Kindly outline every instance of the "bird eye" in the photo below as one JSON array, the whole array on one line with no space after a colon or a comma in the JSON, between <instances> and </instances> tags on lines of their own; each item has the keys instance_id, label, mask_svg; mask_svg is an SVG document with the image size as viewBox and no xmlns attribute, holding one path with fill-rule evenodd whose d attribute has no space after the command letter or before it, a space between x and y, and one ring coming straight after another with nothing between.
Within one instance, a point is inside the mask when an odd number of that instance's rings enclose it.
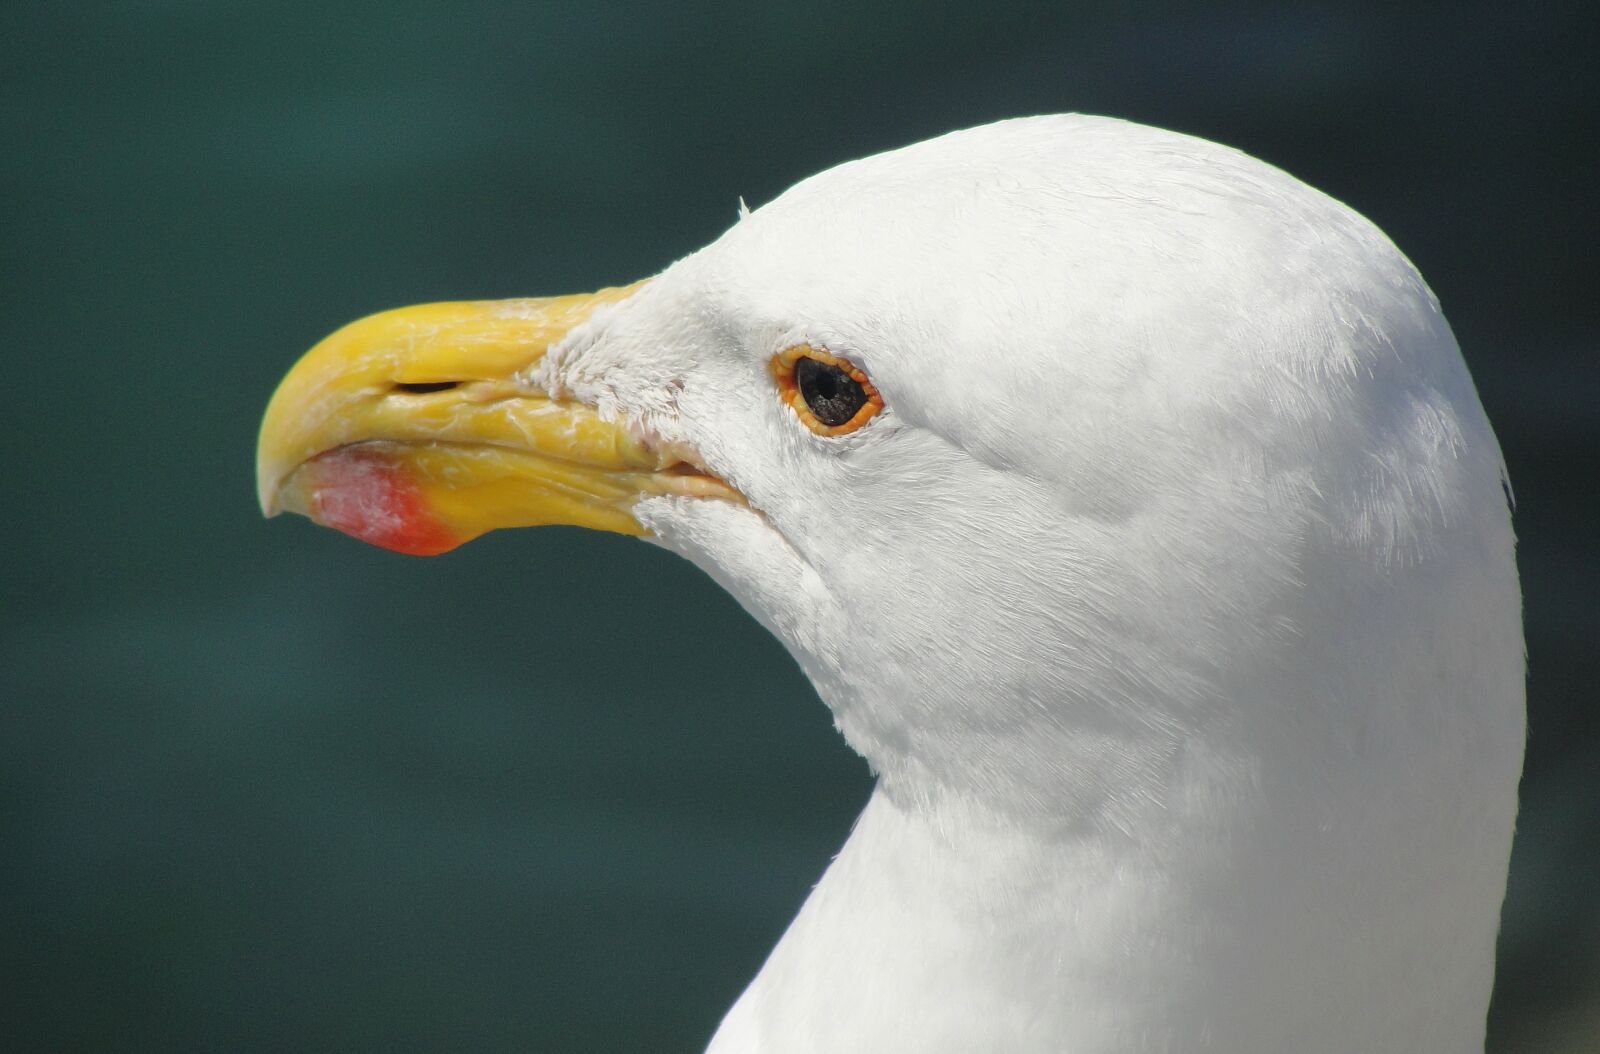
<instances>
[{"instance_id":1,"label":"bird eye","mask_svg":"<svg viewBox=\"0 0 1600 1054\"><path fill-rule=\"evenodd\" d=\"M847 434L859 428L883 408L883 400L865 373L847 360L802 343L787 349L772 358L771 368L783 398L812 432L829 437Z\"/></svg>"}]
</instances>

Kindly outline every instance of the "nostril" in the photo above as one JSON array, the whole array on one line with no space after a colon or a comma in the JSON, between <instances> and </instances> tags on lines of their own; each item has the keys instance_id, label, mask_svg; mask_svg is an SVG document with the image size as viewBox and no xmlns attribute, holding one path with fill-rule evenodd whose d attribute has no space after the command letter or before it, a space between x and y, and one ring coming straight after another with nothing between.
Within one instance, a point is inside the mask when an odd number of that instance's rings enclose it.
<instances>
[{"instance_id":1,"label":"nostril","mask_svg":"<svg viewBox=\"0 0 1600 1054\"><path fill-rule=\"evenodd\" d=\"M443 381L441 382L406 383L396 383L393 387L395 391L411 394L424 394L449 390L459 386L460 382L452 381Z\"/></svg>"}]
</instances>

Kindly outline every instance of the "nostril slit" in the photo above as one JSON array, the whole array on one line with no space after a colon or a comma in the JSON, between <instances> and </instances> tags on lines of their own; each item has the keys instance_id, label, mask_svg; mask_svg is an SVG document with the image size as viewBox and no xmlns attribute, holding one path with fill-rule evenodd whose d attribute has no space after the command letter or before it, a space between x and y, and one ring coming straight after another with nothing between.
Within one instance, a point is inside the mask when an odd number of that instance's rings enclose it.
<instances>
[{"instance_id":1,"label":"nostril slit","mask_svg":"<svg viewBox=\"0 0 1600 1054\"><path fill-rule=\"evenodd\" d=\"M460 382L452 381L443 381L441 382L406 383L398 383L394 384L394 390L410 394L424 394L449 390L459 386Z\"/></svg>"}]
</instances>

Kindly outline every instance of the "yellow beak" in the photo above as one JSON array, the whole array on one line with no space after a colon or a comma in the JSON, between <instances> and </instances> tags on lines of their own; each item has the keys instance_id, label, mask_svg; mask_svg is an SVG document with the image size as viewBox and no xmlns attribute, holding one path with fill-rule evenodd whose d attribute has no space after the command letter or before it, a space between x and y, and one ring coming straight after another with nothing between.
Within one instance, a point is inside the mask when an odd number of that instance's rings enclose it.
<instances>
[{"instance_id":1,"label":"yellow beak","mask_svg":"<svg viewBox=\"0 0 1600 1054\"><path fill-rule=\"evenodd\" d=\"M311 349L284 378L267 408L258 443L257 485L263 513L297 512L376 545L421 556L444 552L497 527L570 524L636 535L647 533L629 511L641 497L663 493L738 499L736 491L684 460L681 451L657 447L585 405L553 400L523 379L547 349L601 305L620 302L638 285L578 296L418 305L373 315L342 328Z\"/></svg>"}]
</instances>

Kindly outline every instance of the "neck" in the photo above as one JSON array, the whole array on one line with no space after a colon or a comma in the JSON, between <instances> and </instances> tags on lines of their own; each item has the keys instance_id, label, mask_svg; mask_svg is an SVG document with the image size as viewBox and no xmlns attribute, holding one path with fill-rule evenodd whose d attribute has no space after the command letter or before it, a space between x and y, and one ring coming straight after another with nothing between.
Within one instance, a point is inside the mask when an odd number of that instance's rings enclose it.
<instances>
[{"instance_id":1,"label":"neck","mask_svg":"<svg viewBox=\"0 0 1600 1054\"><path fill-rule=\"evenodd\" d=\"M1381 779L1337 784L1308 777L1279 742L1271 745L1283 764L1251 767L1193 740L1171 752L1164 785L1136 815L1079 815L1068 823L1036 823L962 797L875 792L843 850L712 1042L711 1054L829 1050L1154 1052L1161 1051L1461 1051L1480 1050L1504 857L1501 825L1407 811L1406 787Z\"/></svg>"}]
</instances>

